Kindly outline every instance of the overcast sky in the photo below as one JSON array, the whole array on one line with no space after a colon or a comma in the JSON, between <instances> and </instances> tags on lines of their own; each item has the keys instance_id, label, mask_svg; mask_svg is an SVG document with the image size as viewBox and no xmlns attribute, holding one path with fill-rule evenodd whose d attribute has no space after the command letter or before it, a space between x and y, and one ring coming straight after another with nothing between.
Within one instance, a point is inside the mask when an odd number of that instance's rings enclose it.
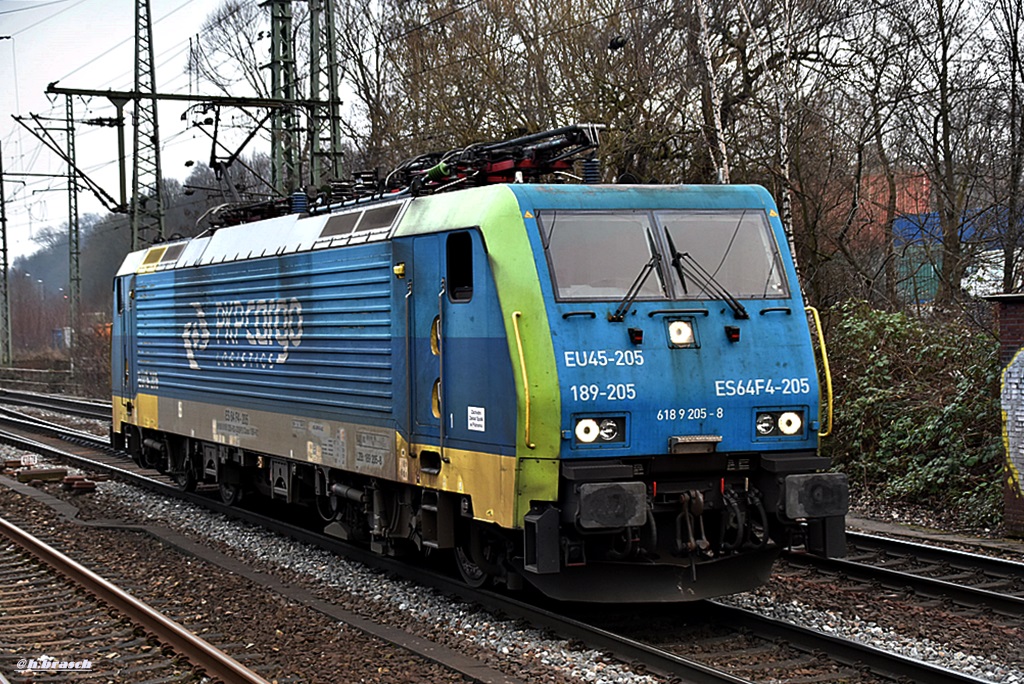
<instances>
[{"instance_id":1,"label":"overcast sky","mask_svg":"<svg viewBox=\"0 0 1024 684\"><path fill-rule=\"evenodd\" d=\"M8 242L11 260L36 250L32 238L41 227L62 225L68 221L67 179L19 176L14 174L67 174L66 165L11 117L35 115L55 118L49 125L64 126L65 96L51 100L44 94L48 84L55 81L66 88L132 90L134 77L134 0L0 0L0 36L12 37L0 40L0 140L6 181L4 185L7 200ZM185 70L190 41L220 0L151 0L157 92L196 92ZM159 104L163 176L184 180L187 160L208 161L211 140L201 132L189 129L181 117L188 103L163 101ZM116 199L118 192L116 129L76 123L77 164ZM116 109L104 98L74 98L75 119L115 116ZM79 193L79 213L106 213L102 206L89 191ZM131 156L131 127L126 129L127 152ZM54 136L63 145L63 134L55 131ZM130 194L131 170L129 159L128 178ZM124 109L130 120L131 104Z\"/></svg>"}]
</instances>

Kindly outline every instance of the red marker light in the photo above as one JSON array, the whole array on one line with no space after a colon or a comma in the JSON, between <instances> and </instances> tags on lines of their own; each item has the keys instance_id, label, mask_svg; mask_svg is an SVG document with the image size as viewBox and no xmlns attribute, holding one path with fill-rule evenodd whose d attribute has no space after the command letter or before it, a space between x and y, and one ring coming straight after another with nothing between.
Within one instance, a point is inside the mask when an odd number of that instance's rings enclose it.
<instances>
[{"instance_id":1,"label":"red marker light","mask_svg":"<svg viewBox=\"0 0 1024 684\"><path fill-rule=\"evenodd\" d=\"M628 333L630 342L635 345L641 345L643 342L643 330L638 328L629 328Z\"/></svg>"},{"instance_id":2,"label":"red marker light","mask_svg":"<svg viewBox=\"0 0 1024 684\"><path fill-rule=\"evenodd\" d=\"M740 341L740 331L739 327L735 326L725 326L725 332L728 340L734 343Z\"/></svg>"}]
</instances>

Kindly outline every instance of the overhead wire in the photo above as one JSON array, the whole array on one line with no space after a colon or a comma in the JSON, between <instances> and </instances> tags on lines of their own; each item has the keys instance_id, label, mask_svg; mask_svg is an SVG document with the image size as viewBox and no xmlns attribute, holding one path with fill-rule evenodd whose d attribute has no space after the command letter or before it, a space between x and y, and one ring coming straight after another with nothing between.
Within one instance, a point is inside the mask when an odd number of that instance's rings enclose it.
<instances>
[{"instance_id":1,"label":"overhead wire","mask_svg":"<svg viewBox=\"0 0 1024 684\"><path fill-rule=\"evenodd\" d=\"M81 4L85 0L80 0L73 4L49 15L30 25L11 34L18 35L57 17L67 11ZM77 72L134 38L134 35L118 43L99 55L59 79L62 80ZM193 2L195 0L187 0L153 22L155 24L171 16ZM37 141L31 162L29 163L28 168L33 168L42 149L42 144ZM8 136L9 141L20 133L20 129L14 128ZM59 4L69 0L58 0L60 1L27 9L34 9L55 4ZM23 151L20 157L24 167L25 155ZM165 60L165 63L181 52L180 51ZM56 114L52 105L49 114ZM90 131L82 135L87 135Z\"/></svg>"},{"instance_id":2,"label":"overhead wire","mask_svg":"<svg viewBox=\"0 0 1024 684\"><path fill-rule=\"evenodd\" d=\"M468 3L452 9L443 14L424 23L410 28L396 37L400 38L425 29L475 5L482 0L472 0ZM129 36L61 77L58 81L66 79L102 58L134 38L134 36ZM160 57L179 48L176 52L166 57L158 66L165 64L179 55L187 48L190 39L186 38L162 52ZM155 20L154 25L178 12L196 0L186 0L183 3ZM47 17L19 32L23 32L72 8L85 1L80 0L73 5ZM231 17L245 7L240 4L223 18ZM121 75L108 80L107 83L111 83L129 74L126 72ZM58 0L63 3L69 0ZM180 77L175 76L172 82Z\"/></svg>"},{"instance_id":3,"label":"overhead wire","mask_svg":"<svg viewBox=\"0 0 1024 684\"><path fill-rule=\"evenodd\" d=\"M85 0L77 0L77 2L54 13L45 17L34 23L11 33L12 36L18 36L33 28L53 19L62 14L85 2ZM52 5L57 3L48 3ZM37 7L31 9L37 9Z\"/></svg>"},{"instance_id":4,"label":"overhead wire","mask_svg":"<svg viewBox=\"0 0 1024 684\"><path fill-rule=\"evenodd\" d=\"M27 156L23 151L18 157L21 167L31 172L36 168L44 147L41 142L37 141L31 154L31 159L26 160ZM188 47L188 38L159 53L161 60L156 66L164 65L182 54ZM134 38L133 34L58 79L63 80L89 66ZM79 1L16 32L22 33L42 24L81 4L84 0ZM187 0L154 21L154 25L173 15L191 4L195 0ZM112 104L98 107L87 104L85 110L91 114L103 114L114 108ZM161 145L162 149L174 147L184 141L175 140L186 132L181 130ZM88 172L92 173L118 163L116 158L88 167ZM40 192L56 189L53 182L46 179L40 179L29 184L37 186L43 183L48 183L47 187L34 191ZM76 132L76 139L84 138L101 131L94 128ZM63 117L56 104L52 104L49 111L43 116ZM24 193L15 191L8 199L18 201L29 201L20 196ZM20 133L20 129L11 129L8 139L12 139ZM32 190L28 184L22 187ZM175 76L172 81L178 80L179 76ZM59 0L64 3L69 0Z\"/></svg>"},{"instance_id":5,"label":"overhead wire","mask_svg":"<svg viewBox=\"0 0 1024 684\"><path fill-rule=\"evenodd\" d=\"M532 40L536 41L583 27L631 11L650 5L655 0L647 0L617 11L606 13L590 19L578 22L570 26L551 30L534 36ZM478 4L482 0L473 0L468 3L452 9L421 24L411 27L396 37L401 38L426 29ZM64 75L63 79L75 74L126 43L135 36L130 36ZM165 64L179 55L185 50L190 39L185 39L163 52L161 56L174 52L162 60L160 64ZM427 68L418 73L426 73L451 66L462 62L470 58L461 58ZM80 0L72 5L22 30L22 32L40 24L84 2ZM195 0L187 0L154 22L161 21L191 4ZM115 163L117 160L110 160L91 168L101 169ZM500 45L484 54L510 49L506 46ZM103 112L114 105L96 107L96 112ZM186 132L181 131L169 140L174 140ZM36 159L41 148L37 146ZM180 143L167 144L168 148ZM95 131L87 131L84 136Z\"/></svg>"},{"instance_id":6,"label":"overhead wire","mask_svg":"<svg viewBox=\"0 0 1024 684\"><path fill-rule=\"evenodd\" d=\"M28 7L17 8L9 10L0 11L0 15L4 15L40 9L49 6L57 4L61 4L69 0L54 0L50 2L39 4L34 4Z\"/></svg>"},{"instance_id":7,"label":"overhead wire","mask_svg":"<svg viewBox=\"0 0 1024 684\"><path fill-rule=\"evenodd\" d=\"M91 59L60 78L58 81L63 80L78 72L109 54L116 49L135 38L134 33L128 37L112 46L103 52L95 56ZM153 21L154 25L176 13L196 0L186 0L182 4L167 13L161 17Z\"/></svg>"},{"instance_id":8,"label":"overhead wire","mask_svg":"<svg viewBox=\"0 0 1024 684\"><path fill-rule=\"evenodd\" d=\"M180 41L158 54L158 61L156 65L158 69L178 57L191 47L191 36ZM69 73L64 78L73 74L104 56L125 43L133 37L129 37ZM105 100L100 101L106 104L91 105L90 112L94 114L109 112L116 109L113 104ZM183 71L163 83L164 88L172 92L180 92L179 88L175 87L166 88L189 75ZM188 0L177 7L154 21L154 25L172 15L195 0ZM118 79L132 75L126 71L121 74L110 79L100 86L114 84ZM231 17L244 7L240 5L225 16ZM125 91L134 87L134 83L124 86ZM170 147L161 142L161 148ZM84 135L99 131L91 130Z\"/></svg>"}]
</instances>

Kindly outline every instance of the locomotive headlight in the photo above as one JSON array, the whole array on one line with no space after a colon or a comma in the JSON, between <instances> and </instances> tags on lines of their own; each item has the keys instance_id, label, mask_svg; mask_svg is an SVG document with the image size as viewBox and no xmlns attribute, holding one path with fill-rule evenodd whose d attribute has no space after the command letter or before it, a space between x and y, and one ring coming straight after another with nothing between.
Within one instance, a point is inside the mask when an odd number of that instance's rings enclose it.
<instances>
[{"instance_id":1,"label":"locomotive headlight","mask_svg":"<svg viewBox=\"0 0 1024 684\"><path fill-rule=\"evenodd\" d=\"M695 340L693 328L691 323L687 321L677 320L669 323L668 330L670 344L674 347L686 347L693 346Z\"/></svg>"},{"instance_id":2,"label":"locomotive headlight","mask_svg":"<svg viewBox=\"0 0 1024 684\"><path fill-rule=\"evenodd\" d=\"M576 439L582 443L592 443L597 439L600 431L597 421L588 418L580 420L576 423L575 432Z\"/></svg>"},{"instance_id":3,"label":"locomotive headlight","mask_svg":"<svg viewBox=\"0 0 1024 684\"><path fill-rule=\"evenodd\" d=\"M781 438L788 437L798 437L803 434L804 420L804 412L799 410L790 410L788 411L768 411L758 412L755 417L755 431L757 437Z\"/></svg>"},{"instance_id":4,"label":"locomotive headlight","mask_svg":"<svg viewBox=\"0 0 1024 684\"><path fill-rule=\"evenodd\" d=\"M599 435L602 441L610 442L611 441L615 441L619 435L619 427L615 420L609 419L603 419L600 424L600 430Z\"/></svg>"},{"instance_id":5,"label":"locomotive headlight","mask_svg":"<svg viewBox=\"0 0 1024 684\"><path fill-rule=\"evenodd\" d=\"M769 413L759 413L756 418L755 427L758 434L764 436L770 435L775 430L776 424L774 416Z\"/></svg>"},{"instance_id":6,"label":"locomotive headlight","mask_svg":"<svg viewBox=\"0 0 1024 684\"><path fill-rule=\"evenodd\" d=\"M582 447L625 446L627 437L627 421L625 416L595 416L591 417L576 417L574 431L576 445Z\"/></svg>"},{"instance_id":7,"label":"locomotive headlight","mask_svg":"<svg viewBox=\"0 0 1024 684\"><path fill-rule=\"evenodd\" d=\"M785 435L790 436L798 434L802 428L802 418L800 414L796 412L789 411L783 413L779 416L778 425L779 430Z\"/></svg>"}]
</instances>

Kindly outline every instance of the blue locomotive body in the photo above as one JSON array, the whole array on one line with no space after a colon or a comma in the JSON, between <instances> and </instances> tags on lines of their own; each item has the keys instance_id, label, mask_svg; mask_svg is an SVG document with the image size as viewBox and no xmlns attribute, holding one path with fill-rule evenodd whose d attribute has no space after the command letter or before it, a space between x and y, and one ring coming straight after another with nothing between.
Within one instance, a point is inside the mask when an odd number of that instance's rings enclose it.
<instances>
[{"instance_id":1,"label":"blue locomotive body","mask_svg":"<svg viewBox=\"0 0 1024 684\"><path fill-rule=\"evenodd\" d=\"M578 439L564 441L561 458L615 457L664 452L670 436L707 437L717 453L766 452L817 448L819 392L817 370L801 297L794 268L774 205L764 189L739 187L679 188L675 196L641 187L606 193L586 186L557 208L538 209L540 230L532 233L535 253L549 256L540 262L541 282L553 304L548 310L564 407L571 415L618 415L626 404L632 425L629 442L581 444ZM610 321L609 311L623 298L622 289L649 258L649 245L643 231L672 221L693 223L665 246L662 261L666 276L654 271L624 321ZM727 288L746 287L730 293L739 298L745 313L740 315L724 301L712 299L706 288L674 277L671 248L690 254L704 250ZM806 418L801 428L790 434L759 435L754 427L758 409L780 412L793 411ZM559 220L576 220L571 246L543 244L542 230L560 231ZM596 219L608 225L608 230L627 234L623 244L585 237ZM676 345L669 334L672 322L685 322L693 338ZM604 294L594 285L596 272L601 280L618 279ZM542 190L528 202L533 206L552 205ZM728 263L727 251L748 251L735 263ZM560 282L560 267L568 278L576 276L582 284ZM710 245L712 231L723 227L721 240ZM622 251L630 245L634 252L630 261ZM566 265L566 250L575 251ZM664 276L662 286L650 284ZM567 272L581 267L581 274Z\"/></svg>"},{"instance_id":2,"label":"blue locomotive body","mask_svg":"<svg viewBox=\"0 0 1024 684\"><path fill-rule=\"evenodd\" d=\"M201 481L218 483L226 502L251 492L319 508L329 532L391 554L419 548L451 549L467 582L531 583L554 598L602 601L681 601L747 589L765 580L778 545L799 542L830 556L841 552L847 485L817 453L820 416L819 372L792 259L772 199L758 186L632 186L503 184L420 197L401 196L312 216L288 215L130 254L116 279L113 342L114 439L141 461L173 472L185 488Z\"/></svg>"}]
</instances>

